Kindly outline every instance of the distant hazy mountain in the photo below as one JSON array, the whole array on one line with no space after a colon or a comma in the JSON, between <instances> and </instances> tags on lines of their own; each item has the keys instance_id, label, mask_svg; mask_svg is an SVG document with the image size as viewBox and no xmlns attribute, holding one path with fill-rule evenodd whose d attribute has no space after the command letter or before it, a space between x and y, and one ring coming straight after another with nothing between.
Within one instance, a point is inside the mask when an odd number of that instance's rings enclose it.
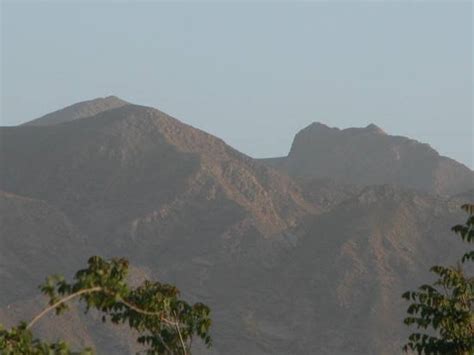
<instances>
[{"instance_id":1,"label":"distant hazy mountain","mask_svg":"<svg viewBox=\"0 0 474 355\"><path fill-rule=\"evenodd\" d=\"M34 294L39 277L55 272L69 273L93 254L128 257L138 274L176 284L190 301L201 301L211 305L213 321L214 354L399 354L406 329L401 322L406 306L400 298L401 293L425 280L428 268L435 263L452 262L461 250L448 229L465 218L458 207L474 196L468 191L451 198L388 185L360 187L351 183L367 184L354 172L354 180L320 178L317 174L292 178L231 148L220 139L185 124L155 109L128 104L77 120L64 114L59 125L6 127L0 129L0 191L0 257L0 296L0 323L30 318L41 302ZM56 323L54 318L45 319L36 331L45 336L59 334L79 345L88 343L103 353L126 354L134 351L124 329L97 323L74 310L68 318ZM293 146L291 157L272 161L282 169L287 169L292 156L311 144L312 134ZM351 143L359 133L378 142L373 136L390 137L371 127L346 134ZM432 175L420 172L419 184ZM331 167L320 151L313 154ZM400 160L405 159L405 150L400 148ZM347 175L352 174L355 167L349 164ZM379 173L379 180L393 175ZM334 149L327 149L327 155L334 156ZM414 150L431 151L427 146ZM199 347L195 353L207 353ZM408 139L392 137L406 143Z\"/></svg>"},{"instance_id":2,"label":"distant hazy mountain","mask_svg":"<svg viewBox=\"0 0 474 355\"><path fill-rule=\"evenodd\" d=\"M446 157L441 156L430 146L405 137L388 135L380 128L372 124L364 128L350 128L341 130L337 128L332 128L320 123L314 123L299 132L295 137L290 152L287 157L281 158L265 159L266 163L285 171L292 176L307 177L332 178L341 183L362 185L381 184L387 183L436 193L450 195L458 193L474 188L474 172L462 164Z\"/></svg>"},{"instance_id":3,"label":"distant hazy mountain","mask_svg":"<svg viewBox=\"0 0 474 355\"><path fill-rule=\"evenodd\" d=\"M40 126L44 126L67 122L86 117L92 116L105 111L123 106L128 104L126 101L122 100L115 96L107 96L109 97L95 99L77 103L62 109L53 112L23 124L23 125Z\"/></svg>"}]
</instances>

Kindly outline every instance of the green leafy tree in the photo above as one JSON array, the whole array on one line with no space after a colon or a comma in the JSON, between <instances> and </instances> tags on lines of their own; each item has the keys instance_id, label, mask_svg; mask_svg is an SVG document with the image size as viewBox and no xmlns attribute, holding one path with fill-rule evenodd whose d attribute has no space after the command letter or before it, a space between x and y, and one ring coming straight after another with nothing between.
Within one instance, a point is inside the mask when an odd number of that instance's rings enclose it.
<instances>
[{"instance_id":1,"label":"green leafy tree","mask_svg":"<svg viewBox=\"0 0 474 355\"><path fill-rule=\"evenodd\" d=\"M404 347L405 351L415 351L419 354L450 354L455 355L474 354L474 277L466 275L465 269L474 261L474 251L470 250L464 254L456 267L433 266L430 270L438 276L437 281L432 285L423 285L416 291L408 291L401 296L412 303L407 310L409 316L404 319L404 323L409 326L414 326L419 330L410 335L407 343ZM474 243L474 205L465 205L461 207L469 214L467 222L462 225L453 226L452 231L467 243Z\"/></svg>"},{"instance_id":2,"label":"green leafy tree","mask_svg":"<svg viewBox=\"0 0 474 355\"><path fill-rule=\"evenodd\" d=\"M212 344L209 332L211 324L210 309L202 303L191 305L179 298L179 290L174 286L157 282L144 281L139 287L133 288L127 284L126 279L128 272L128 261L124 259L112 259L108 261L94 255L88 261L88 267L77 272L72 283L67 283L62 276L50 276L40 288L49 298L49 305L28 323L24 322L10 329L0 328L0 353L5 355L28 354L40 355L53 354L74 354L65 342L49 343L33 337L31 329L44 315L53 310L59 315L68 309L68 302L77 299L85 303L86 312L94 308L103 314L102 322L109 320L116 324L126 323L139 334L137 342L143 345L145 354L189 354L193 337L198 335L208 347ZM92 349L85 349L75 354L92 354Z\"/></svg>"}]
</instances>

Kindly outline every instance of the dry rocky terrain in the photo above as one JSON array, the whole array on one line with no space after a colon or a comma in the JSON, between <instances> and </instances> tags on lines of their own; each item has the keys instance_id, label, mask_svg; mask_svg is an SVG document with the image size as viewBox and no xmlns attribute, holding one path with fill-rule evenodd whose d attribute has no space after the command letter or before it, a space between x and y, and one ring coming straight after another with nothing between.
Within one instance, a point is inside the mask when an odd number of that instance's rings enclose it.
<instances>
[{"instance_id":1,"label":"dry rocky terrain","mask_svg":"<svg viewBox=\"0 0 474 355\"><path fill-rule=\"evenodd\" d=\"M210 354L398 354L407 332L402 321L406 306L399 295L429 278L428 268L435 263L453 263L463 248L448 229L465 218L458 206L474 199L474 173L465 166L439 154L427 145L407 138L390 136L374 126L341 130L315 123L297 134L288 157L257 160L236 151L220 139L185 124L153 108L133 105L112 96L76 104L17 127L0 128L0 323L10 325L21 319L29 319L44 301L36 288L46 275L59 272L68 275L84 265L89 255L124 256L134 265L132 279L154 278L177 285L188 300L206 302L212 309L214 345ZM41 336L66 338L77 346L91 345L102 354L127 354L136 350L132 336L123 328L101 324L96 315L86 316L76 307L66 317L45 319L36 330ZM198 344L195 353L208 353Z\"/></svg>"}]
</instances>

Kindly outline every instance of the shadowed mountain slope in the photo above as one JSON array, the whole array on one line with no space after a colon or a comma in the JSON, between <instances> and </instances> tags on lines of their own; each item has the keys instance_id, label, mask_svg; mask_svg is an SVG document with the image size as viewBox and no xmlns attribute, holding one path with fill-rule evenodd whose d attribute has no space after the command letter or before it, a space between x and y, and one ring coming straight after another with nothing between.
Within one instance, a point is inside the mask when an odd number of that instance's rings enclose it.
<instances>
[{"instance_id":1,"label":"shadowed mountain slope","mask_svg":"<svg viewBox=\"0 0 474 355\"><path fill-rule=\"evenodd\" d=\"M344 201L327 213L313 217L298 230L300 242L280 265L279 278L284 280L282 294L291 294L285 312L289 319L299 319L294 324L305 336L298 334L293 344L298 344L295 353L340 354L399 354L409 331L402 323L407 305L401 298L401 294L408 289L413 289L433 278L428 272L431 266L437 264L453 264L466 248L450 231L449 227L467 218L458 208L465 200L439 198L385 185L365 188L357 195Z\"/></svg>"},{"instance_id":2,"label":"shadowed mountain slope","mask_svg":"<svg viewBox=\"0 0 474 355\"><path fill-rule=\"evenodd\" d=\"M109 97L95 99L77 103L59 110L45 115L41 117L25 123L22 125L37 126L46 126L75 120L95 115L101 112L120 107L128 104L129 103L115 96L107 96Z\"/></svg>"},{"instance_id":3,"label":"shadowed mountain slope","mask_svg":"<svg viewBox=\"0 0 474 355\"><path fill-rule=\"evenodd\" d=\"M65 273L71 272L78 268L83 262L82 254L92 252L86 245L86 240L70 222L68 218L58 210L44 202L0 191L0 284L7 287L2 287L0 294L0 308L16 300L23 299L36 295L38 291L37 286L42 283L47 275L61 271Z\"/></svg>"},{"instance_id":4,"label":"shadowed mountain slope","mask_svg":"<svg viewBox=\"0 0 474 355\"><path fill-rule=\"evenodd\" d=\"M391 184L441 194L453 195L474 188L474 172L465 166L449 158L441 156L430 146L405 137L388 135L378 127L372 124L364 128L350 128L341 130L337 128L332 128L320 123L314 123L299 132L295 137L290 151L287 157L281 158L265 159L266 163L285 171L292 176L305 177L332 178L341 183L361 185L382 184Z\"/></svg>"},{"instance_id":5,"label":"shadowed mountain slope","mask_svg":"<svg viewBox=\"0 0 474 355\"><path fill-rule=\"evenodd\" d=\"M41 295L38 286L44 282L47 276L59 273L69 278L78 270L84 267L88 256L93 255L96 250L88 244L87 238L79 233L66 216L58 210L44 202L0 191L0 286L0 322L5 326L12 326L23 320L27 322L47 306L47 299ZM116 353L134 353L139 349L125 327L115 327L110 324L102 324L99 315L95 313L87 315L73 304L72 309L63 316L55 316L53 312L35 326L33 331L40 336L53 340L65 338L75 346L83 348L87 346L100 350L99 353L109 352ZM132 268L131 279L135 283L144 277L144 270ZM104 347L104 341L110 343Z\"/></svg>"}]
</instances>

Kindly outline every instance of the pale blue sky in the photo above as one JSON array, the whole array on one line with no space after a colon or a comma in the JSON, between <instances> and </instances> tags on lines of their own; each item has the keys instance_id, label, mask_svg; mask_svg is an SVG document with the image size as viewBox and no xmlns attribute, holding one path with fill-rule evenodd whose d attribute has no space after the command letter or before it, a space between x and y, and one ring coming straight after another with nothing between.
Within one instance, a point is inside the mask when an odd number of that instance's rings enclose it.
<instances>
[{"instance_id":1,"label":"pale blue sky","mask_svg":"<svg viewBox=\"0 0 474 355\"><path fill-rule=\"evenodd\" d=\"M21 1L2 1L1 74L1 125L14 125L37 117L75 102L112 94L132 102L156 107L192 125L217 135L236 148L254 157L267 157L287 154L296 131L316 120L337 127L364 126L372 122L392 134L404 135L429 143L442 153L473 167L473 56L472 3L451 1L439 2L334 2L279 3L267 2L201 3L196 1L178 3L97 1L29 2Z\"/></svg>"}]
</instances>

